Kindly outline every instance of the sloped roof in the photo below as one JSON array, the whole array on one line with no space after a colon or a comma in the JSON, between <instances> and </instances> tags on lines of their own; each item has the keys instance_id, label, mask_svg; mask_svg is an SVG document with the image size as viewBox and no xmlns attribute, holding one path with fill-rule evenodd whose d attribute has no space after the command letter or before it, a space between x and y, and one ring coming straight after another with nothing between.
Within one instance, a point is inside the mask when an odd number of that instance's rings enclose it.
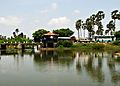
<instances>
[{"instance_id":1,"label":"sloped roof","mask_svg":"<svg viewBox=\"0 0 120 86\"><path fill-rule=\"evenodd\" d=\"M49 33L43 34L46 35L52 36L59 35L51 32L47 32Z\"/></svg>"}]
</instances>

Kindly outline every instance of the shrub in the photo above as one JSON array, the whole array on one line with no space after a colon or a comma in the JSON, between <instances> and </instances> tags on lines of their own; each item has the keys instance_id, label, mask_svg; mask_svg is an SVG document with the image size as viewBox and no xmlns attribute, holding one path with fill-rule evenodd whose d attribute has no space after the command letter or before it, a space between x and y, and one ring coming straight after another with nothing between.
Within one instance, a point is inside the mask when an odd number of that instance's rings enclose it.
<instances>
[{"instance_id":1,"label":"shrub","mask_svg":"<svg viewBox=\"0 0 120 86\"><path fill-rule=\"evenodd\" d=\"M92 49L98 49L96 50L104 49L105 45L101 44L93 44L92 47Z\"/></svg>"},{"instance_id":2,"label":"shrub","mask_svg":"<svg viewBox=\"0 0 120 86\"><path fill-rule=\"evenodd\" d=\"M67 48L72 46L74 44L70 41L65 40L63 41L58 41L57 43L57 47L60 46L67 47Z\"/></svg>"},{"instance_id":3,"label":"shrub","mask_svg":"<svg viewBox=\"0 0 120 86\"><path fill-rule=\"evenodd\" d=\"M120 45L120 41L118 40L116 41L114 41L113 44L116 45Z\"/></svg>"}]
</instances>

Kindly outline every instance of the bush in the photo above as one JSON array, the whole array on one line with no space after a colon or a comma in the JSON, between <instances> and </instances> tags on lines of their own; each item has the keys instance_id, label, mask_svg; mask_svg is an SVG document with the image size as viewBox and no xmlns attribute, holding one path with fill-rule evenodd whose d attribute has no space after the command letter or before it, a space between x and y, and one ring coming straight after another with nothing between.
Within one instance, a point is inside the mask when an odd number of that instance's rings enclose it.
<instances>
[{"instance_id":1,"label":"bush","mask_svg":"<svg viewBox=\"0 0 120 86\"><path fill-rule=\"evenodd\" d=\"M104 49L105 45L101 44L93 44L92 47L92 49L98 49L96 50Z\"/></svg>"},{"instance_id":2,"label":"bush","mask_svg":"<svg viewBox=\"0 0 120 86\"><path fill-rule=\"evenodd\" d=\"M120 45L120 41L118 40L116 41L114 41L113 44L116 45Z\"/></svg>"},{"instance_id":3,"label":"bush","mask_svg":"<svg viewBox=\"0 0 120 86\"><path fill-rule=\"evenodd\" d=\"M64 40L66 41L58 41L57 43L57 47L61 46L66 47L67 47L67 48L72 46L74 44L70 41Z\"/></svg>"}]
</instances>

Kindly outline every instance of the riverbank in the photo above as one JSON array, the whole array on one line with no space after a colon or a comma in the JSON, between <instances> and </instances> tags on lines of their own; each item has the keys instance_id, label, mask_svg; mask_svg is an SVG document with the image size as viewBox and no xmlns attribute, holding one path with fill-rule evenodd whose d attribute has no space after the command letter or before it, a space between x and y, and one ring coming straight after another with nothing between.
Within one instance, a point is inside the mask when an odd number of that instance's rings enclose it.
<instances>
[{"instance_id":1,"label":"riverbank","mask_svg":"<svg viewBox=\"0 0 120 86\"><path fill-rule=\"evenodd\" d=\"M71 47L67 48L62 46L61 48L61 46L56 49L64 49L62 50L66 49L64 50L68 49L81 50L116 50L120 51L120 45L115 45L112 43L74 43Z\"/></svg>"}]
</instances>

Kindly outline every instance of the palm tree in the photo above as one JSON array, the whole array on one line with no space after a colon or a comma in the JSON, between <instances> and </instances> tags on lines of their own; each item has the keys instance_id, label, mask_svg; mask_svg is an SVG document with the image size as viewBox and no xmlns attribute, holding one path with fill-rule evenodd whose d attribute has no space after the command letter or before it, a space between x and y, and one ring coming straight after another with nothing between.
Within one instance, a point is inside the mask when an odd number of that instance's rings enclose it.
<instances>
[{"instance_id":1,"label":"palm tree","mask_svg":"<svg viewBox=\"0 0 120 86\"><path fill-rule=\"evenodd\" d=\"M98 30L96 32L97 35L103 35L103 31L105 31L101 28L103 28L103 26L101 22L99 22L98 25Z\"/></svg>"},{"instance_id":2,"label":"palm tree","mask_svg":"<svg viewBox=\"0 0 120 86\"><path fill-rule=\"evenodd\" d=\"M80 39L79 34L79 29L81 31L82 21L80 18L78 21L77 19L75 26L78 32L78 41ZM81 33L81 32L80 32L80 33Z\"/></svg>"},{"instance_id":3,"label":"palm tree","mask_svg":"<svg viewBox=\"0 0 120 86\"><path fill-rule=\"evenodd\" d=\"M85 31L87 28L87 27L86 23L84 23L82 24L82 28L84 31L84 39L85 37Z\"/></svg>"},{"instance_id":4,"label":"palm tree","mask_svg":"<svg viewBox=\"0 0 120 86\"><path fill-rule=\"evenodd\" d=\"M110 33L112 36L114 31L115 31L115 28L114 21L112 20L105 26L109 29L105 32L109 31L107 32L111 32Z\"/></svg>"},{"instance_id":5,"label":"palm tree","mask_svg":"<svg viewBox=\"0 0 120 86\"><path fill-rule=\"evenodd\" d=\"M95 22L98 27L98 30L96 32L97 35L103 35L103 31L105 30L102 29L103 27L101 20L105 18L105 15L103 11L98 11L98 13L96 15L96 21Z\"/></svg>"},{"instance_id":6,"label":"palm tree","mask_svg":"<svg viewBox=\"0 0 120 86\"><path fill-rule=\"evenodd\" d=\"M88 31L90 41L91 39L92 41L92 36L95 34L94 27L95 24L93 18L91 17L89 18L87 18L86 21L86 27Z\"/></svg>"},{"instance_id":7,"label":"palm tree","mask_svg":"<svg viewBox=\"0 0 120 86\"><path fill-rule=\"evenodd\" d=\"M98 13L96 15L96 21L100 21L105 18L105 15L103 11L98 11Z\"/></svg>"},{"instance_id":8,"label":"palm tree","mask_svg":"<svg viewBox=\"0 0 120 86\"><path fill-rule=\"evenodd\" d=\"M117 10L115 10L111 12L111 17L114 21L114 27L117 19L120 20L120 12Z\"/></svg>"},{"instance_id":9,"label":"palm tree","mask_svg":"<svg viewBox=\"0 0 120 86\"><path fill-rule=\"evenodd\" d=\"M107 35L108 34L109 36L109 30L105 30L105 35Z\"/></svg>"},{"instance_id":10,"label":"palm tree","mask_svg":"<svg viewBox=\"0 0 120 86\"><path fill-rule=\"evenodd\" d=\"M14 38L16 38L16 33L14 31L13 34Z\"/></svg>"},{"instance_id":11,"label":"palm tree","mask_svg":"<svg viewBox=\"0 0 120 86\"><path fill-rule=\"evenodd\" d=\"M15 31L18 37L18 35L19 29L17 28Z\"/></svg>"},{"instance_id":12,"label":"palm tree","mask_svg":"<svg viewBox=\"0 0 120 86\"><path fill-rule=\"evenodd\" d=\"M116 19L118 19L118 15L117 17L118 13L118 10L115 10L111 12L111 17L114 21L114 26L116 22Z\"/></svg>"}]
</instances>

